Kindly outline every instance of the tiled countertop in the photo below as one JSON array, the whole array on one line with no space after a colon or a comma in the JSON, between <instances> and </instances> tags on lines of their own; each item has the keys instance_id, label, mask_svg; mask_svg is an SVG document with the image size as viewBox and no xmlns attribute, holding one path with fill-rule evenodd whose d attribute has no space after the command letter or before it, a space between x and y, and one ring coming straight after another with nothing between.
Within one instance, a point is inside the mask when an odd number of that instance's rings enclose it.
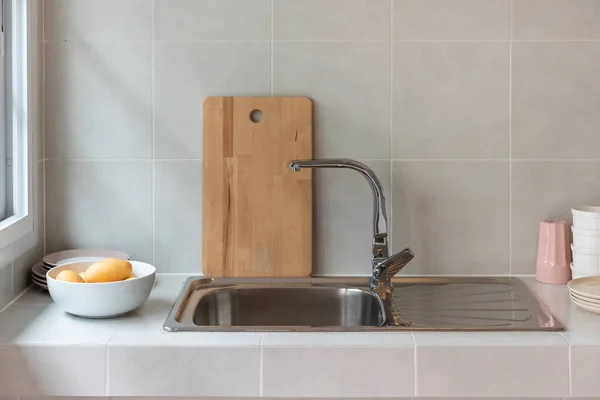
<instances>
[{"instance_id":1,"label":"tiled countertop","mask_svg":"<svg viewBox=\"0 0 600 400\"><path fill-rule=\"evenodd\" d=\"M570 304L566 287L543 285L528 277L522 278L568 329L561 333L226 333L162 333L161 327L186 275L159 275L157 284L150 298L142 308L126 316L110 320L88 320L69 316L55 306L47 294L32 288L0 315L0 396L31 395L64 396L183 396L206 397L353 397L369 398L440 397L600 397L600 317L581 310Z\"/></svg>"}]
</instances>

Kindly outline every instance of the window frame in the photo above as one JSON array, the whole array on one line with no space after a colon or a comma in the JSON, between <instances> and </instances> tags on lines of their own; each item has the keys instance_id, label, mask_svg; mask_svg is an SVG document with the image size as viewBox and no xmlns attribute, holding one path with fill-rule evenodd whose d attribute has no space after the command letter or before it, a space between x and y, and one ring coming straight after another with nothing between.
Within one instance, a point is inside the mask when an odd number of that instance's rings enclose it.
<instances>
[{"instance_id":1,"label":"window frame","mask_svg":"<svg viewBox=\"0 0 600 400\"><path fill-rule=\"evenodd\" d=\"M34 230L33 185L33 134L32 129L35 125L32 118L33 85L32 73L33 55L35 35L33 35L32 12L31 0L4 0L4 48L6 73L5 77L6 127L6 140L12 134L12 140L5 142L10 145L12 163L2 160L0 162L6 162L6 168L12 175L12 215L0 222L0 249L7 247ZM11 103L17 105L8 107ZM11 203L9 198L6 203Z\"/></svg>"}]
</instances>

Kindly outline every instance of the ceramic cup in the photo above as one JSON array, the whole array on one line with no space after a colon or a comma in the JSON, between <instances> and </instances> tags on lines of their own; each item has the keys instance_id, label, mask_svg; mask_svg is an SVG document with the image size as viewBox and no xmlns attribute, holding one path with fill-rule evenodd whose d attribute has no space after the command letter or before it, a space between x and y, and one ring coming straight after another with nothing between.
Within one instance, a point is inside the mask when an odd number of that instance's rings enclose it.
<instances>
[{"instance_id":1,"label":"ceramic cup","mask_svg":"<svg viewBox=\"0 0 600 400\"><path fill-rule=\"evenodd\" d=\"M560 220L546 220L540 222L538 253L536 269L536 278L539 282L551 284L567 284L571 279L571 275L570 264L572 259L569 244L569 226L567 222Z\"/></svg>"}]
</instances>

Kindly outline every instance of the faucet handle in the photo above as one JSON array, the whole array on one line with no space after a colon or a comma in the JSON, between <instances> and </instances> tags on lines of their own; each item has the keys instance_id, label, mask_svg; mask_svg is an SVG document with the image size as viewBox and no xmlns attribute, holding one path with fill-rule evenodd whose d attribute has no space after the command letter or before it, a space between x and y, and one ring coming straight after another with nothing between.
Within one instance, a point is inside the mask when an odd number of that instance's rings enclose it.
<instances>
[{"instance_id":1,"label":"faucet handle","mask_svg":"<svg viewBox=\"0 0 600 400\"><path fill-rule=\"evenodd\" d=\"M373 270L372 285L376 285L384 282L389 284L392 278L414 258L414 252L408 247L403 250L379 262L375 265Z\"/></svg>"}]
</instances>

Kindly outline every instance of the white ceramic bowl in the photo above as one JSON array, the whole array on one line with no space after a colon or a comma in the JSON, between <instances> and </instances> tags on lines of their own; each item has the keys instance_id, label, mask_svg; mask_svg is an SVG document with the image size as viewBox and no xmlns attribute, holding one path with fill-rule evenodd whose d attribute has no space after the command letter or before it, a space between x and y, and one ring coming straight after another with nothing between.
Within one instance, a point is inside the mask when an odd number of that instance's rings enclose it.
<instances>
[{"instance_id":1,"label":"white ceramic bowl","mask_svg":"<svg viewBox=\"0 0 600 400\"><path fill-rule=\"evenodd\" d=\"M596 274L592 274L579 271L574 265L575 264L571 263L572 279L575 279L588 277L600 275L600 273Z\"/></svg>"},{"instance_id":2,"label":"white ceramic bowl","mask_svg":"<svg viewBox=\"0 0 600 400\"><path fill-rule=\"evenodd\" d=\"M579 207L572 208L573 220L573 226L578 229L600 231L600 206L585 206Z\"/></svg>"},{"instance_id":3,"label":"white ceramic bowl","mask_svg":"<svg viewBox=\"0 0 600 400\"><path fill-rule=\"evenodd\" d=\"M47 272L48 289L54 302L68 313L89 318L108 318L118 316L131 311L141 306L148 297L154 285L156 268L151 265L141 262L131 261L133 272L137 277L136 279L104 283L75 283L59 281L55 279L59 272L68 269L78 273L85 271L93 262L88 261L62 265Z\"/></svg>"},{"instance_id":4,"label":"white ceramic bowl","mask_svg":"<svg viewBox=\"0 0 600 400\"><path fill-rule=\"evenodd\" d=\"M600 250L600 231L579 229L574 227L571 228L573 235L573 246L580 248L586 248L591 249Z\"/></svg>"},{"instance_id":5,"label":"white ceramic bowl","mask_svg":"<svg viewBox=\"0 0 600 400\"><path fill-rule=\"evenodd\" d=\"M572 253L572 262L578 272L591 275L596 275L600 274L600 250L586 248L576 247L573 245L571 245Z\"/></svg>"}]
</instances>

